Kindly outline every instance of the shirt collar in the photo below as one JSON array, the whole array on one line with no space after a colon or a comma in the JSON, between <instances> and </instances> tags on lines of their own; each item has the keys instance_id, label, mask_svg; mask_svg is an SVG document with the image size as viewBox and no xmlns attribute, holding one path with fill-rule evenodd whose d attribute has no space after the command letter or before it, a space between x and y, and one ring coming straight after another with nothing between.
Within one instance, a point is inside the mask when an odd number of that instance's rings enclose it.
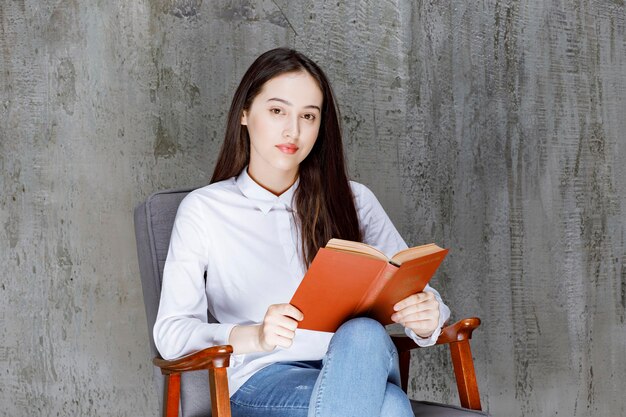
<instances>
[{"instance_id":1,"label":"shirt collar","mask_svg":"<svg viewBox=\"0 0 626 417\"><path fill-rule=\"evenodd\" d=\"M241 172L236 179L236 183L243 195L251 201L266 215L276 204L283 204L288 210L295 211L293 208L293 197L299 183L299 177L291 187L278 196L275 195L261 186L251 178L247 171L247 165Z\"/></svg>"}]
</instances>

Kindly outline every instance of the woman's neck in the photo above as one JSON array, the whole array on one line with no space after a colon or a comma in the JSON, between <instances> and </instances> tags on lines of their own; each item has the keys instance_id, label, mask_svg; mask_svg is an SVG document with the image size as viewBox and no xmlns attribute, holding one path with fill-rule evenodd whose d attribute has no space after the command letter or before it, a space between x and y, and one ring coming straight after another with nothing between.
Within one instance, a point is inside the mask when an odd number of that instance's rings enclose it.
<instances>
[{"instance_id":1,"label":"woman's neck","mask_svg":"<svg viewBox=\"0 0 626 417\"><path fill-rule=\"evenodd\" d=\"M297 172L286 175L284 172L269 173L267 172L260 174L249 167L247 169L248 175L258 184L265 189L277 196L280 196L294 184L298 176Z\"/></svg>"}]
</instances>

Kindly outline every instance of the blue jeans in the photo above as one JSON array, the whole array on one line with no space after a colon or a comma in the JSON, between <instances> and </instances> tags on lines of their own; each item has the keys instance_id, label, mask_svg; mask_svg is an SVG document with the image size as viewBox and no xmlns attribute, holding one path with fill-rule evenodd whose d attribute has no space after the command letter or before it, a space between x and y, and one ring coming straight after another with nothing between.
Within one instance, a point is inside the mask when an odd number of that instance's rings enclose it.
<instances>
[{"instance_id":1,"label":"blue jeans","mask_svg":"<svg viewBox=\"0 0 626 417\"><path fill-rule=\"evenodd\" d=\"M358 318L344 323L332 337L327 353L321 361L275 363L255 373L231 398L232 417L328 417L371 417L414 417L408 397L400 388L398 357L396 349L382 325L372 319Z\"/></svg>"}]
</instances>

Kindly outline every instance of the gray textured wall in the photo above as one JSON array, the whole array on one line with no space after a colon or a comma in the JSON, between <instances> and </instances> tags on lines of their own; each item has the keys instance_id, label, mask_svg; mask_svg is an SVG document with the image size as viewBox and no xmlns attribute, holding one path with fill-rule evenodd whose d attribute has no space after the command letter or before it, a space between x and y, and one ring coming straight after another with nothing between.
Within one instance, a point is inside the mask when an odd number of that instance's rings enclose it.
<instances>
[{"instance_id":1,"label":"gray textured wall","mask_svg":"<svg viewBox=\"0 0 626 417\"><path fill-rule=\"evenodd\" d=\"M204 184L212 171L230 97L244 70L260 52L282 44L296 47L320 62L332 80L342 108L349 163L353 177L373 188L409 244L437 241L453 250L435 281L458 317L477 314L485 322L472 341L484 407L498 416L626 416L623 390L626 380L626 258L624 212L626 208L626 7L623 0L438 1L356 2L149 0L128 1L66 0L0 0L0 393L1 415L156 416L158 396L152 388L146 328L132 230L131 208L156 189ZM410 395L433 400L457 400L447 353L437 348L416 352Z\"/></svg>"}]
</instances>

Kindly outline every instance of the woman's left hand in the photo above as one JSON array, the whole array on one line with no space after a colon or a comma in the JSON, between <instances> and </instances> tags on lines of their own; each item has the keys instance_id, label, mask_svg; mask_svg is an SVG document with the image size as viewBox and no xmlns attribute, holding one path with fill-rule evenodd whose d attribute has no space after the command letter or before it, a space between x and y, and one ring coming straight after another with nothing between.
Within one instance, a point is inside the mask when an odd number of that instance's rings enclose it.
<instances>
[{"instance_id":1,"label":"woman's left hand","mask_svg":"<svg viewBox=\"0 0 626 417\"><path fill-rule=\"evenodd\" d=\"M394 305L395 313L390 317L394 322L399 323L415 332L419 337L426 338L430 337L439 325L439 303L432 292L422 292L412 295L399 302Z\"/></svg>"}]
</instances>

